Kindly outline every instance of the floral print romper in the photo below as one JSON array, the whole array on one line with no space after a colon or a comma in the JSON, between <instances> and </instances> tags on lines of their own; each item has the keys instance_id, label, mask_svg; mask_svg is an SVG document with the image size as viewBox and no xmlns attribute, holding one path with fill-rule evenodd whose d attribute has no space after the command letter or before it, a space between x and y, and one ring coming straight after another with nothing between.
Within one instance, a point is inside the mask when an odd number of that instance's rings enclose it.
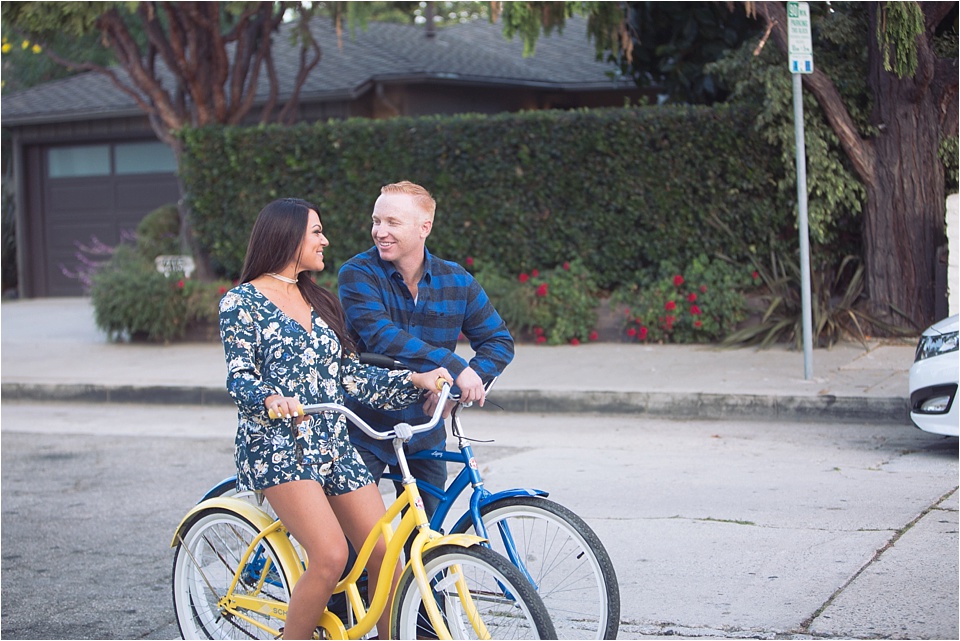
<instances>
[{"instance_id":1,"label":"floral print romper","mask_svg":"<svg viewBox=\"0 0 960 641\"><path fill-rule=\"evenodd\" d=\"M227 364L227 390L238 406L238 425L235 454L239 490L258 490L294 480L312 479L321 483L328 495L344 494L374 481L348 438L346 418L333 412L308 416L299 426L291 419L270 419L263 401L270 395L296 396L305 404L329 402L343 403L344 390L364 404L387 410L401 409L419 400L421 392L410 381L410 372L361 365L354 354L342 355L339 340L322 318L314 312L310 332L283 312L250 283L244 283L229 291L220 301L220 330Z\"/></svg>"}]
</instances>

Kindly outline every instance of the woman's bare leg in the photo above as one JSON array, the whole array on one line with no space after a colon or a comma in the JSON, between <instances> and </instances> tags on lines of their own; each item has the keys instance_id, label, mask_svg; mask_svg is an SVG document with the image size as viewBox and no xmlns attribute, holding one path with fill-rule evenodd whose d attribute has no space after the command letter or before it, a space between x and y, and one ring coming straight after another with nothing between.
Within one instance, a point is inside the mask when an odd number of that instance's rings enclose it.
<instances>
[{"instance_id":1,"label":"woman's bare leg","mask_svg":"<svg viewBox=\"0 0 960 641\"><path fill-rule=\"evenodd\" d=\"M307 553L308 561L307 568L295 586L291 596L283 635L285 639L312 639L315 628L343 571L348 555L346 539L322 486L313 480L299 480L264 489L264 494L282 522Z\"/></svg>"},{"instance_id":2,"label":"woman's bare leg","mask_svg":"<svg viewBox=\"0 0 960 641\"><path fill-rule=\"evenodd\" d=\"M329 497L330 504L342 527L355 549L359 551L371 531L385 512L383 500L376 485L371 484L343 495ZM386 544L381 537L374 548L367 566L368 576L368 594L371 599L376 592L377 585L386 550ZM393 593L399 580L401 568L398 561L394 570L390 593L387 604L377 622L377 631L380 639L387 639L392 598Z\"/></svg>"}]
</instances>

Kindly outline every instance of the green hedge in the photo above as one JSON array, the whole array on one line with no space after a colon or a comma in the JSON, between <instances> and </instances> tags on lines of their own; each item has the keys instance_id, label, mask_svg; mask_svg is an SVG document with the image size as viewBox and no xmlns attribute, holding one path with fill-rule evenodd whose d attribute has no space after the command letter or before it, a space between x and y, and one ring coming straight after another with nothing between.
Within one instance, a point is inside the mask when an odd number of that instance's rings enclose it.
<instances>
[{"instance_id":1,"label":"green hedge","mask_svg":"<svg viewBox=\"0 0 960 641\"><path fill-rule=\"evenodd\" d=\"M439 256L461 262L470 256L510 273L550 268L579 257L605 290L637 281L637 274L669 260L682 265L700 255L729 250L729 239L708 224L714 217L741 234L746 246L769 247L770 237L793 236L792 203L775 203L776 183L784 173L776 154L754 133L751 113L733 108L657 107L564 112L542 111L492 116L470 115L379 120L357 119L288 127L212 127L185 131L181 172L201 243L210 251L216 269L231 279L239 274L252 221L264 204L277 197L296 196L316 202L332 245L327 252L334 270L351 255L370 247L369 216L382 184L408 179L426 186L438 201L437 220L428 245Z\"/></svg>"}]
</instances>

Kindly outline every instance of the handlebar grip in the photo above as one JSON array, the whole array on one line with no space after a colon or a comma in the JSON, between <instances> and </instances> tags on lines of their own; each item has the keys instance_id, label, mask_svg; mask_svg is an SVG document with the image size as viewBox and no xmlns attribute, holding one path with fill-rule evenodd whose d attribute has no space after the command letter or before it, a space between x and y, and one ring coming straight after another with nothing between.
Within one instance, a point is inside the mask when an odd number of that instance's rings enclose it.
<instances>
[{"instance_id":1,"label":"handlebar grip","mask_svg":"<svg viewBox=\"0 0 960 641\"><path fill-rule=\"evenodd\" d=\"M272 419L276 419L283 418L277 414L275 410L272 407L268 412L268 417ZM301 404L299 404L297 409L293 415L296 416L304 415L304 406Z\"/></svg>"},{"instance_id":2,"label":"handlebar grip","mask_svg":"<svg viewBox=\"0 0 960 641\"><path fill-rule=\"evenodd\" d=\"M372 365L387 369L407 369L407 367L402 363L388 356L370 352L364 352L359 355L359 361L363 364Z\"/></svg>"}]
</instances>

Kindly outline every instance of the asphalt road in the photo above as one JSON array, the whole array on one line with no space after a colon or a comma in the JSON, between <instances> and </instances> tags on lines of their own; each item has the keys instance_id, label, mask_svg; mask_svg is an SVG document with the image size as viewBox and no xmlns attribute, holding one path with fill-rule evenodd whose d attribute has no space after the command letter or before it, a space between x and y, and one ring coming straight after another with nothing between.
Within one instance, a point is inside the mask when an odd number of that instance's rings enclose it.
<instances>
[{"instance_id":1,"label":"asphalt road","mask_svg":"<svg viewBox=\"0 0 960 641\"><path fill-rule=\"evenodd\" d=\"M489 489L538 486L585 518L603 539L618 571L623 605L621 638L877 638L958 639L958 439L932 436L908 426L847 424L661 420L621 415L551 416L470 410L465 419L473 437L497 439L495 444L475 446ZM7 639L177 639L171 599L172 535L179 520L207 488L232 472L234 413L229 407L6 403L2 407L2 638Z\"/></svg>"}]
</instances>

